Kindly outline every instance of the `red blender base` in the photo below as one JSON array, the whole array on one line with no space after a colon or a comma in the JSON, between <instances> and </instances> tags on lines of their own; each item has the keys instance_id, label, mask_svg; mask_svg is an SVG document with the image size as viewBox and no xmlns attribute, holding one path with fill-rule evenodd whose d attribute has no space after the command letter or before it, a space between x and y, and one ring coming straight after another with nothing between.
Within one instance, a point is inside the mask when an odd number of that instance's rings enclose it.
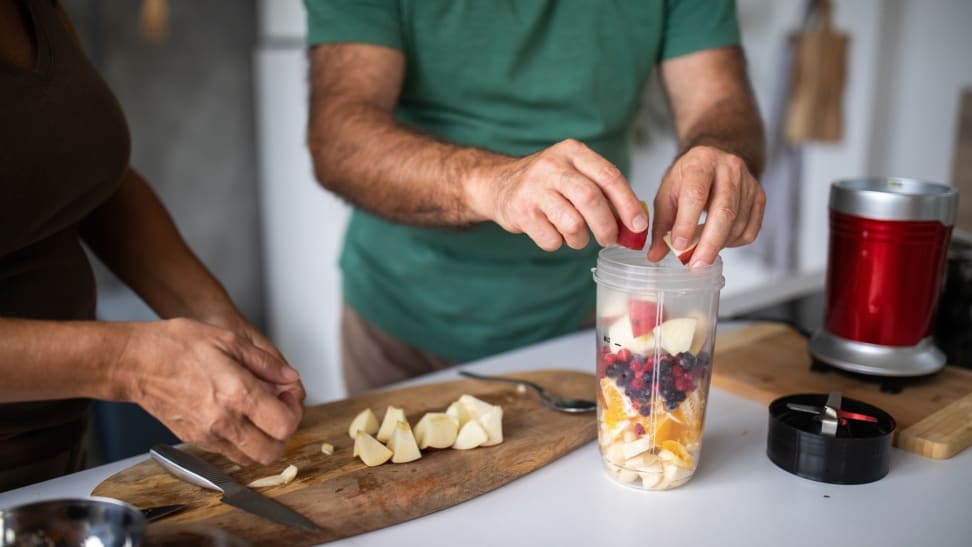
<instances>
[{"instance_id":1,"label":"red blender base","mask_svg":"<svg viewBox=\"0 0 972 547\"><path fill-rule=\"evenodd\" d=\"M921 339L915 346L887 346L855 341L839 337L822 328L812 336L809 343L809 351L815 359L840 369L862 374L886 377L907 377L928 375L940 371L946 364L945 354L935 346L931 336Z\"/></svg>"}]
</instances>

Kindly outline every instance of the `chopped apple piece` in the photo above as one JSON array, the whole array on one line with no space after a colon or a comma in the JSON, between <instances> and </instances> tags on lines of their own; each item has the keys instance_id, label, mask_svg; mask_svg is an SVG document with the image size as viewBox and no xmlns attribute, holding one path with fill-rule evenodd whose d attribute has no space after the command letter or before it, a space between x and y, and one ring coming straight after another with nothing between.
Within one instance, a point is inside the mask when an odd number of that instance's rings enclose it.
<instances>
[{"instance_id":1,"label":"chopped apple piece","mask_svg":"<svg viewBox=\"0 0 972 547\"><path fill-rule=\"evenodd\" d=\"M502 407L491 405L490 410L484 415L479 418L480 423L487 434L488 440L480 446L491 446L502 443L503 439L502 422Z\"/></svg>"},{"instance_id":2,"label":"chopped apple piece","mask_svg":"<svg viewBox=\"0 0 972 547\"><path fill-rule=\"evenodd\" d=\"M653 443L651 437L647 435L641 437L623 444L623 455L625 460L629 460L651 449Z\"/></svg>"},{"instance_id":3,"label":"chopped apple piece","mask_svg":"<svg viewBox=\"0 0 972 547\"><path fill-rule=\"evenodd\" d=\"M281 473L260 478L250 482L247 486L253 488L259 488L289 484L296 476L298 471L297 467L293 465L290 465L281 472Z\"/></svg>"},{"instance_id":4,"label":"chopped apple piece","mask_svg":"<svg viewBox=\"0 0 972 547\"><path fill-rule=\"evenodd\" d=\"M462 394L458 401L465 406L471 417L479 419L490 411L490 409L495 406L468 394Z\"/></svg>"},{"instance_id":5,"label":"chopped apple piece","mask_svg":"<svg viewBox=\"0 0 972 547\"><path fill-rule=\"evenodd\" d=\"M421 454L412 431L407 422L403 421L397 422L389 440L387 446L393 453L391 459L392 463L404 463L413 461L421 458Z\"/></svg>"},{"instance_id":6,"label":"chopped apple piece","mask_svg":"<svg viewBox=\"0 0 972 547\"><path fill-rule=\"evenodd\" d=\"M647 226L642 232L632 232L619 218L617 222L618 228L617 244L633 250L642 250L647 240L648 232ZM647 202L640 201L647 217L649 213Z\"/></svg>"},{"instance_id":7,"label":"chopped apple piece","mask_svg":"<svg viewBox=\"0 0 972 547\"><path fill-rule=\"evenodd\" d=\"M690 352L697 355L702 349L709 335L709 315L700 310L693 310L685 316L689 318L693 318L697 320L694 336Z\"/></svg>"},{"instance_id":8,"label":"chopped apple piece","mask_svg":"<svg viewBox=\"0 0 972 547\"><path fill-rule=\"evenodd\" d=\"M382 444L369 434L363 431L358 433L355 441L354 454L358 456L367 466L372 467L380 465L388 461L393 455L392 451Z\"/></svg>"},{"instance_id":9,"label":"chopped apple piece","mask_svg":"<svg viewBox=\"0 0 972 547\"><path fill-rule=\"evenodd\" d=\"M387 442L390 438L396 426L399 421L407 421L403 409L399 407L389 406L386 410L381 426L375 436L376 439L381 442Z\"/></svg>"},{"instance_id":10,"label":"chopped apple piece","mask_svg":"<svg viewBox=\"0 0 972 547\"><path fill-rule=\"evenodd\" d=\"M637 337L651 333L655 327L664 321L664 315L660 305L658 304L653 295L649 295L639 298L630 300L628 304L628 315L631 325L632 336Z\"/></svg>"},{"instance_id":11,"label":"chopped apple piece","mask_svg":"<svg viewBox=\"0 0 972 547\"><path fill-rule=\"evenodd\" d=\"M647 356L653 354L655 349L655 341L654 336L650 333L644 334L633 339L627 347L628 347L631 352L643 356Z\"/></svg>"},{"instance_id":12,"label":"chopped apple piece","mask_svg":"<svg viewBox=\"0 0 972 547\"><path fill-rule=\"evenodd\" d=\"M690 350L695 334L697 319L688 317L667 320L655 328L654 335L662 349L673 355Z\"/></svg>"},{"instance_id":13,"label":"chopped apple piece","mask_svg":"<svg viewBox=\"0 0 972 547\"><path fill-rule=\"evenodd\" d=\"M488 437L487 433L478 420L472 420L466 422L460 429L455 442L451 447L455 449L464 450L475 448L488 441Z\"/></svg>"},{"instance_id":14,"label":"chopped apple piece","mask_svg":"<svg viewBox=\"0 0 972 547\"><path fill-rule=\"evenodd\" d=\"M671 239L671 233L666 234L662 237L666 244L679 261L683 264L688 264L700 239L704 225L700 223L697 227L691 242L683 249L676 249Z\"/></svg>"},{"instance_id":15,"label":"chopped apple piece","mask_svg":"<svg viewBox=\"0 0 972 547\"><path fill-rule=\"evenodd\" d=\"M467 422L469 422L472 417L464 404L457 400L450 404L445 413L450 416L455 417L460 428L464 427Z\"/></svg>"},{"instance_id":16,"label":"chopped apple piece","mask_svg":"<svg viewBox=\"0 0 972 547\"><path fill-rule=\"evenodd\" d=\"M616 465L622 465L624 462L624 444L621 442L614 442L609 445L605 451L605 456L608 461Z\"/></svg>"},{"instance_id":17,"label":"chopped apple piece","mask_svg":"<svg viewBox=\"0 0 972 547\"><path fill-rule=\"evenodd\" d=\"M607 336L612 350L616 351L621 348L630 347L634 338L632 331L632 325L628 316L624 316L609 326Z\"/></svg>"},{"instance_id":18,"label":"chopped apple piece","mask_svg":"<svg viewBox=\"0 0 972 547\"><path fill-rule=\"evenodd\" d=\"M379 424L375 415L370 408L366 408L353 418L349 427L348 434L352 439L356 439L358 432L363 431L373 436L379 429Z\"/></svg>"},{"instance_id":19,"label":"chopped apple piece","mask_svg":"<svg viewBox=\"0 0 972 547\"><path fill-rule=\"evenodd\" d=\"M417 424L415 428L415 436L420 449L435 448L446 448L450 447L455 443L458 433L458 420L447 414L439 412L431 412L424 415Z\"/></svg>"},{"instance_id":20,"label":"chopped apple piece","mask_svg":"<svg viewBox=\"0 0 972 547\"><path fill-rule=\"evenodd\" d=\"M329 455L333 455L334 451L334 446L330 443L326 443L326 442L321 444L321 452L326 455L331 456Z\"/></svg>"}]
</instances>

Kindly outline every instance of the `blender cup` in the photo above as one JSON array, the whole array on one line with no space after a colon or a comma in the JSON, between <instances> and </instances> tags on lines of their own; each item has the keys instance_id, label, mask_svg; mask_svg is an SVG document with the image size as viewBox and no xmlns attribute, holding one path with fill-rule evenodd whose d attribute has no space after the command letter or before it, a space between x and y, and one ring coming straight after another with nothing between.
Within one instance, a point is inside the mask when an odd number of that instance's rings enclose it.
<instances>
[{"instance_id":1,"label":"blender cup","mask_svg":"<svg viewBox=\"0 0 972 547\"><path fill-rule=\"evenodd\" d=\"M598 439L604 467L614 480L632 487L651 490L666 490L685 484L694 475L700 451L716 329L719 295L724 283L721 258L709 266L688 269L670 254L659 263L648 262L643 252L616 247L600 250L594 274L597 290L596 334L597 338Z\"/></svg>"}]
</instances>

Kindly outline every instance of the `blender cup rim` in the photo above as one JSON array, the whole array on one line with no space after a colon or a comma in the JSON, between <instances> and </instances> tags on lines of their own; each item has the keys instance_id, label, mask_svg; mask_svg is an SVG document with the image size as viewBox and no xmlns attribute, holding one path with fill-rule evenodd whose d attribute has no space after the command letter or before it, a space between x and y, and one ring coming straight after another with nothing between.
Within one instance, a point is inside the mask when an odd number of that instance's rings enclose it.
<instances>
[{"instance_id":1,"label":"blender cup rim","mask_svg":"<svg viewBox=\"0 0 972 547\"><path fill-rule=\"evenodd\" d=\"M620 246L606 247L599 252L596 267L592 269L593 278L597 284L629 292L658 291L675 291L686 292L719 290L724 287L721 257L717 257L710 265L691 268L665 261L649 262L644 252L631 250Z\"/></svg>"}]
</instances>

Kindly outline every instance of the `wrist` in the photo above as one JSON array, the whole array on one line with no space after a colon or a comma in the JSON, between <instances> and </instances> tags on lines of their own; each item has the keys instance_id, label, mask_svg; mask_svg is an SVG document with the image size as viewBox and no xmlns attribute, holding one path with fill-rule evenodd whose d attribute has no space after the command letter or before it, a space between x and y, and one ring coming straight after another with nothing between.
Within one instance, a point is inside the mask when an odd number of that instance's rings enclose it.
<instances>
[{"instance_id":1,"label":"wrist","mask_svg":"<svg viewBox=\"0 0 972 547\"><path fill-rule=\"evenodd\" d=\"M497 199L496 194L502 186L501 181L507 177L511 165L517 160L513 158L476 150L470 152L479 156L470 159L467 163L468 167L461 178L464 198L465 208L468 213L468 222L474 222L495 221L495 206Z\"/></svg>"}]
</instances>

